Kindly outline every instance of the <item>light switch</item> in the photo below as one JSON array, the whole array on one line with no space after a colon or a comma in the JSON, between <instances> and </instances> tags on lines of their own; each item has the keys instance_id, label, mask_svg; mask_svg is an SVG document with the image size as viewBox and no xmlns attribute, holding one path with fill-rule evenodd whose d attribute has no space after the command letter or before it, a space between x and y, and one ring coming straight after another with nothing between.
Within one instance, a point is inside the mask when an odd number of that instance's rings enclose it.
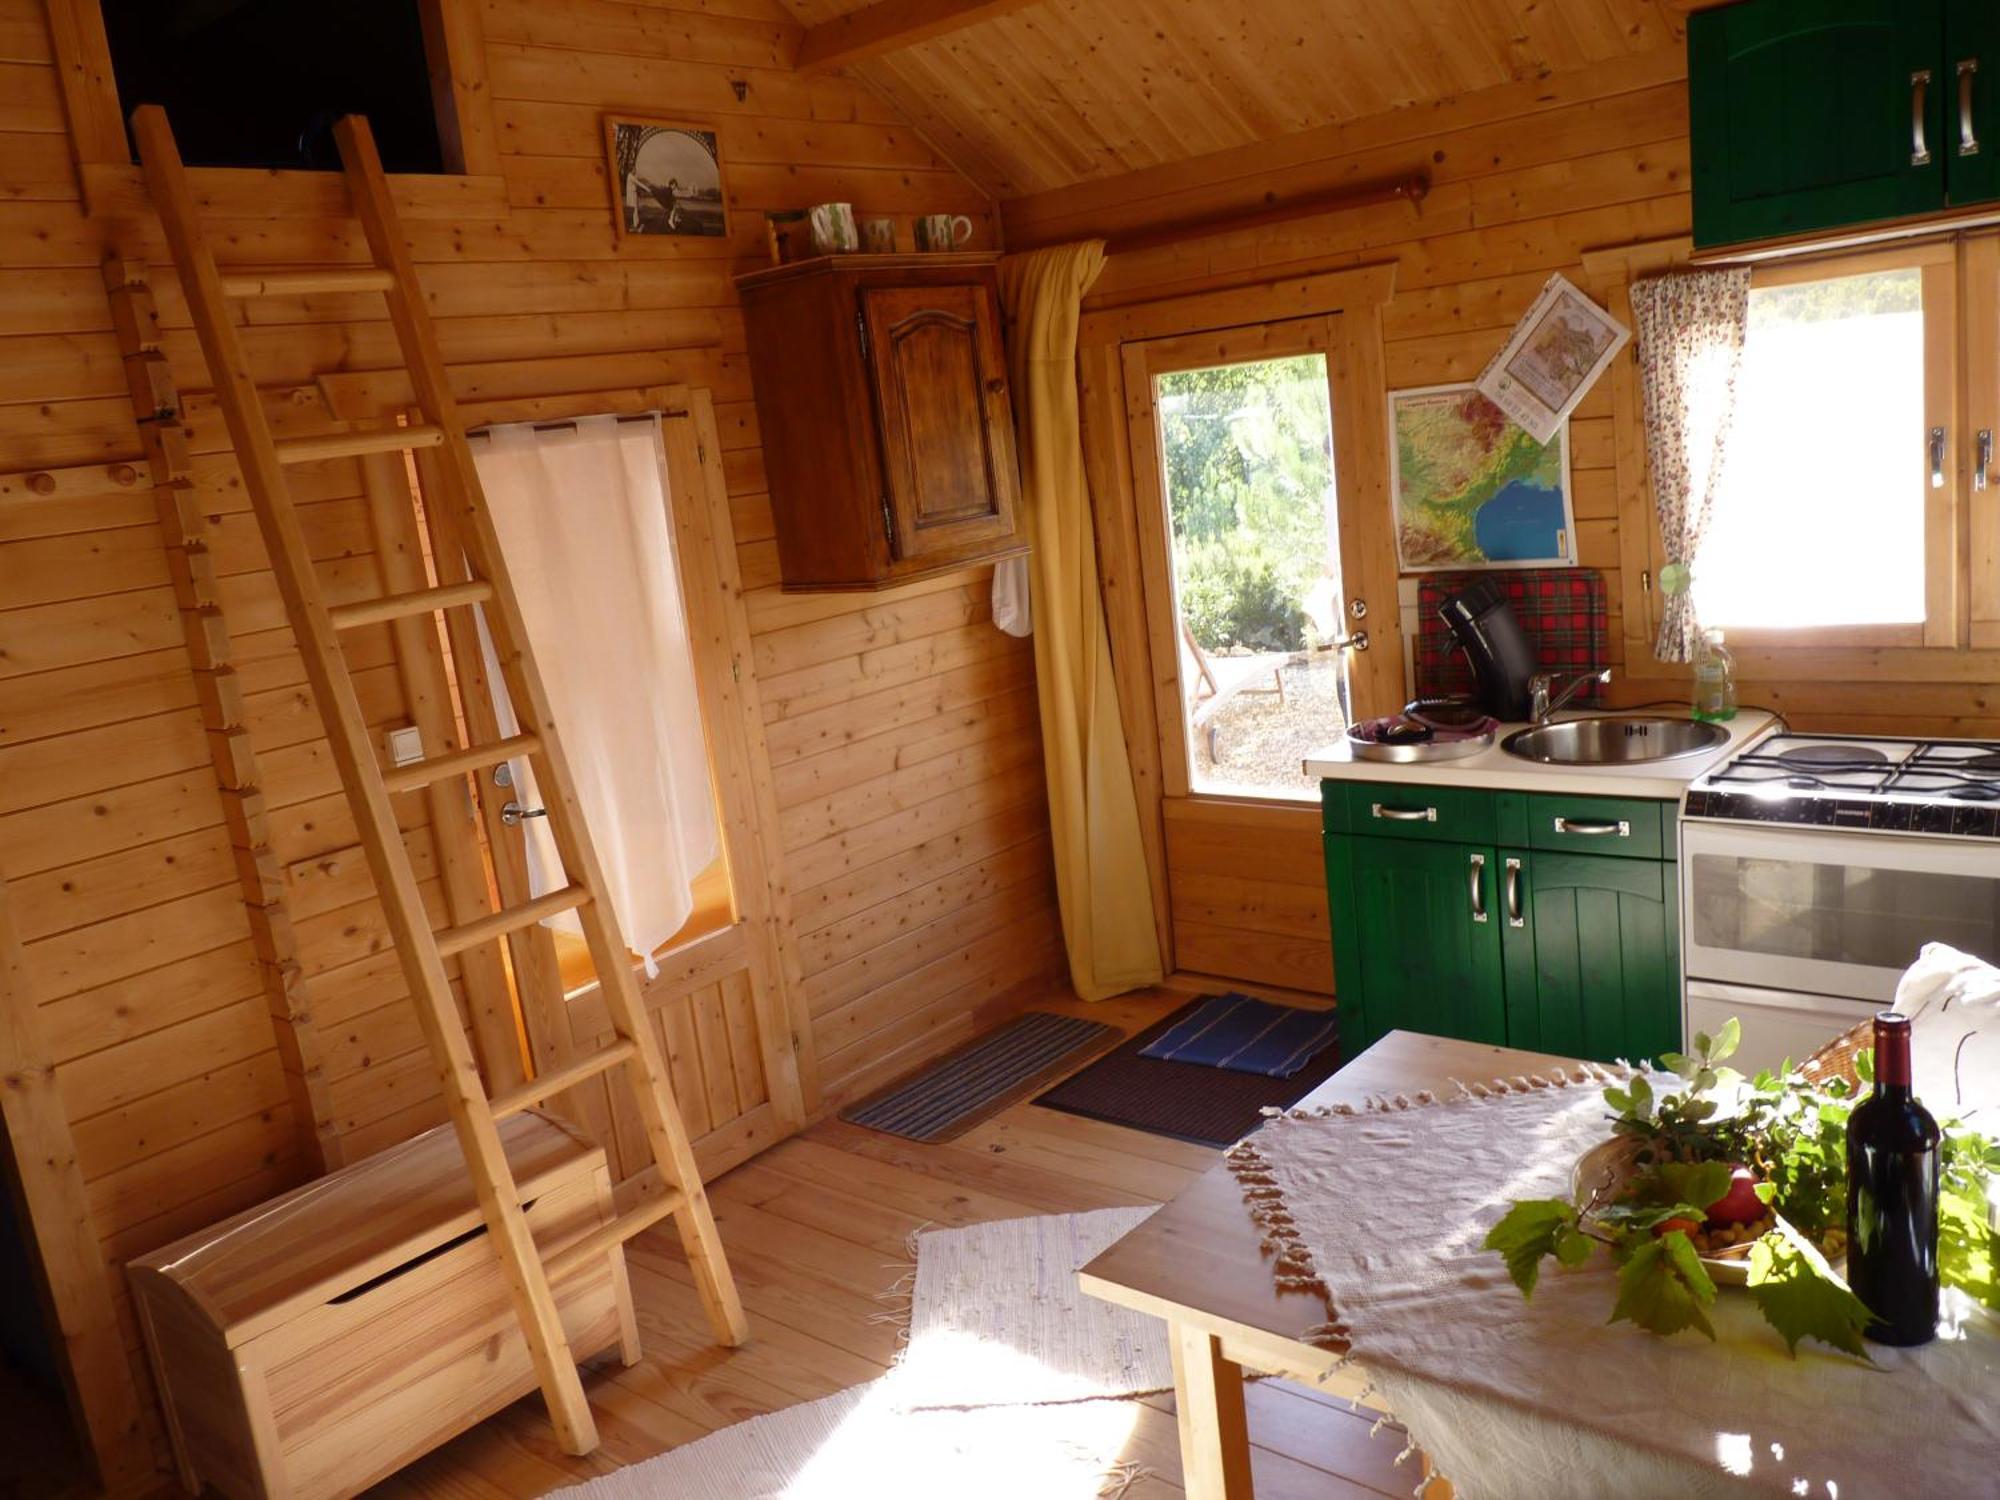
<instances>
[{"instance_id":1,"label":"light switch","mask_svg":"<svg viewBox=\"0 0 2000 1500\"><path fill-rule=\"evenodd\" d=\"M425 757L421 731L415 725L389 730L387 735L390 757L393 765L399 767L422 761Z\"/></svg>"}]
</instances>

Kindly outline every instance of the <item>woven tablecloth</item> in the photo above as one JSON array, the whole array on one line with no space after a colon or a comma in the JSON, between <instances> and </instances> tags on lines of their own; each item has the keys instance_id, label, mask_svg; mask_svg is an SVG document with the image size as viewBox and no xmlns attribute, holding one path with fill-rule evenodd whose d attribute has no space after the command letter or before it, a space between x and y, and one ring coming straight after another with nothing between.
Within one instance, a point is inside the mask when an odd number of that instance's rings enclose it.
<instances>
[{"instance_id":1,"label":"woven tablecloth","mask_svg":"<svg viewBox=\"0 0 2000 1500\"><path fill-rule=\"evenodd\" d=\"M1229 1155L1269 1239L1282 1285L1311 1284L1327 1296L1331 1321L1318 1337L1343 1336L1384 1403L1467 1500L1775 1494L1823 1497L2000 1495L2000 1332L1956 1293L1947 1293L1953 1316L1935 1344L1909 1352L1873 1346L1876 1367L1808 1341L1794 1360L1745 1294L1722 1288L1710 1312L1718 1342L1689 1331L1663 1340L1626 1323L1608 1324L1616 1274L1604 1255L1571 1272L1548 1260L1532 1300L1524 1303L1498 1256L1479 1247L1488 1230L1516 1199L1567 1197L1574 1160L1609 1132L1599 1077L1484 1084L1454 1102L1401 1099L1363 1111L1299 1112L1273 1119Z\"/></svg>"}]
</instances>

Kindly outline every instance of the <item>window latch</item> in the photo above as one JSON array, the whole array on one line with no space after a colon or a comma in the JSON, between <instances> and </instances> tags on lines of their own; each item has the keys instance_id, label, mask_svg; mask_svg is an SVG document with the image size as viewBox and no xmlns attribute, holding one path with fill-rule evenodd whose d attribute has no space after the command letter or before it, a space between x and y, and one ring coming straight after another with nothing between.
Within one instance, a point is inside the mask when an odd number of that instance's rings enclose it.
<instances>
[{"instance_id":1,"label":"window latch","mask_svg":"<svg viewBox=\"0 0 2000 1500\"><path fill-rule=\"evenodd\" d=\"M1993 456L1993 433L1991 429L1980 429L1976 436L1976 450L1972 486L1975 491L1985 491L1989 482L1989 471Z\"/></svg>"},{"instance_id":2,"label":"window latch","mask_svg":"<svg viewBox=\"0 0 2000 1500\"><path fill-rule=\"evenodd\" d=\"M1929 431L1928 450L1930 485L1933 489L1943 488L1945 483L1945 454L1947 429L1942 425L1931 427Z\"/></svg>"}]
</instances>

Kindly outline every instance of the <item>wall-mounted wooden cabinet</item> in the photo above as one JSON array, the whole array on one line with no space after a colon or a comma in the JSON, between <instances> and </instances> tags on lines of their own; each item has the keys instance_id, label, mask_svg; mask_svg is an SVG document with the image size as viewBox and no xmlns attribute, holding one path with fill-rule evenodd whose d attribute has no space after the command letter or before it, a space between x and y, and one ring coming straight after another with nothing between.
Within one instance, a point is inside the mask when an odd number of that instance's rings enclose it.
<instances>
[{"instance_id":1,"label":"wall-mounted wooden cabinet","mask_svg":"<svg viewBox=\"0 0 2000 1500\"><path fill-rule=\"evenodd\" d=\"M991 254L828 257L738 278L784 586L790 590L876 589L1026 550L1019 530L1017 461L993 262Z\"/></svg>"},{"instance_id":2,"label":"wall-mounted wooden cabinet","mask_svg":"<svg viewBox=\"0 0 2000 1500\"><path fill-rule=\"evenodd\" d=\"M2000 196L2000 113L1993 102L2000 87L2000 8L1990 0L1749 0L1691 15L1688 30L1695 243L1703 247L1779 237L1991 202Z\"/></svg>"}]
</instances>

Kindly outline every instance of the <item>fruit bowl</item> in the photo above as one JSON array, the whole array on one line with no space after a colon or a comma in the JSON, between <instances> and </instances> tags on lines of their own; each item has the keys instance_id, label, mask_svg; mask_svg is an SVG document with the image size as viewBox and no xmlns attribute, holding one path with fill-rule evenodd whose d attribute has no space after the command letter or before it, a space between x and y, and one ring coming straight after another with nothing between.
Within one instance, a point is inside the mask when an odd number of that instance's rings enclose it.
<instances>
[{"instance_id":1,"label":"fruit bowl","mask_svg":"<svg viewBox=\"0 0 2000 1500\"><path fill-rule=\"evenodd\" d=\"M1811 1249L1810 1242L1772 1209L1766 1208L1760 1220L1724 1230L1695 1229L1688 1231L1705 1271L1718 1286L1743 1286L1748 1283L1750 1247L1764 1235L1775 1229L1800 1247ZM1636 1170L1641 1143L1630 1137L1616 1135L1587 1150L1576 1162L1571 1173L1570 1196L1582 1215L1588 1219L1591 1209L1617 1201Z\"/></svg>"}]
</instances>

